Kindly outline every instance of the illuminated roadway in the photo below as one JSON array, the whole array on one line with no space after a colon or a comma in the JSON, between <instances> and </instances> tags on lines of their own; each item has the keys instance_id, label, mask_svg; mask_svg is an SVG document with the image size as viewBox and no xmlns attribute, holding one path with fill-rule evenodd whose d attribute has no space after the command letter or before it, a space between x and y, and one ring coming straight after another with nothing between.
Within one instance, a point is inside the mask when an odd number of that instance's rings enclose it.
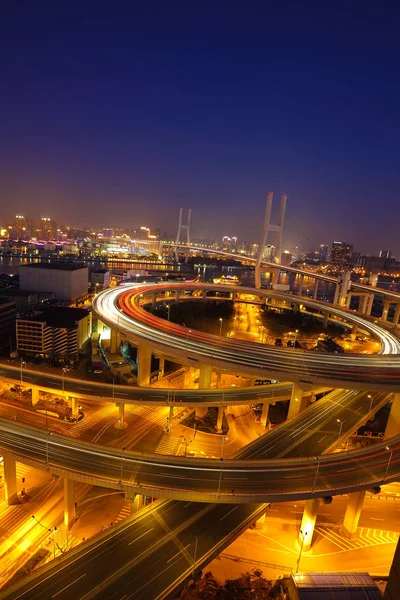
<instances>
[{"instance_id":1,"label":"illuminated roadway","mask_svg":"<svg viewBox=\"0 0 400 600\"><path fill-rule=\"evenodd\" d=\"M305 381L315 385L368 390L400 391L400 343L398 338L375 323L370 322L355 314L318 301L269 291L223 285L193 284L132 285L105 291L94 300L93 307L100 319L112 328L117 330L133 343L146 343L155 351L191 366L210 364L215 368L262 378L274 378L286 381ZM217 336L185 328L150 314L140 306L154 293L159 301L162 292L170 291L199 293L205 290L218 292L246 294L278 299L290 303L296 302L305 306L334 315L367 331L382 343L381 355L366 355L321 353L290 348L274 347L252 342ZM169 296L163 300L172 301Z\"/></svg>"}]
</instances>

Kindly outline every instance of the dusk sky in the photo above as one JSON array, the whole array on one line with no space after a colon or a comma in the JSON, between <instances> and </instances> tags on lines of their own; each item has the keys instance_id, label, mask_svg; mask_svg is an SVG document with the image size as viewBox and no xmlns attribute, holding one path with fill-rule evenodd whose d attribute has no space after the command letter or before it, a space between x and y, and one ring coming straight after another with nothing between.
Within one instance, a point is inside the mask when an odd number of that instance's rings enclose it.
<instances>
[{"instance_id":1,"label":"dusk sky","mask_svg":"<svg viewBox=\"0 0 400 600\"><path fill-rule=\"evenodd\" d=\"M288 212L292 228L297 222L300 235L313 230L317 244L340 238L355 244L357 251L373 253L386 248L400 256L399 217L400 111L399 46L400 11L396 2L172 2L134 3L122 2L54 2L4 0L1 4L0 47L1 51L0 220L4 225L18 212L35 217L50 216L58 222L78 226L152 226L175 234L179 207L193 208L193 236L214 238L226 234L249 240L259 240L266 194L274 190L277 205L281 192L288 194Z\"/></svg>"}]
</instances>

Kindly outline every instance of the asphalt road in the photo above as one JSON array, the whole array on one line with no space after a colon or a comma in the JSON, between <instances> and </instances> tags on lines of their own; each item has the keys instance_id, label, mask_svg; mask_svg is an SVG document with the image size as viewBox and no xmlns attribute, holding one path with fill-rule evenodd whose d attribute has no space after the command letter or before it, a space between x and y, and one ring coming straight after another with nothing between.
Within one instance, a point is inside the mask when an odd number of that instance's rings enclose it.
<instances>
[{"instance_id":1,"label":"asphalt road","mask_svg":"<svg viewBox=\"0 0 400 600\"><path fill-rule=\"evenodd\" d=\"M96 483L108 487L129 489L138 493L159 497L208 502L269 502L288 499L305 499L311 495L339 494L373 486L398 477L400 473L400 436L391 439L389 452L385 442L361 450L315 457L317 449L322 453L337 444L340 432L342 439L365 420L366 404L371 402L363 392L336 391L330 394L303 413L273 430L271 434L260 438L238 453L234 460L222 460L143 454L80 441L55 433L41 430L0 418L0 447L47 467L54 472L79 478L81 474L93 477ZM372 408L382 407L389 399L391 395L382 393L372 397ZM306 454L308 448L311 454L303 458L280 458L286 455L293 457Z\"/></svg>"},{"instance_id":2,"label":"asphalt road","mask_svg":"<svg viewBox=\"0 0 400 600\"><path fill-rule=\"evenodd\" d=\"M91 398L95 397L103 400L152 406L193 406L199 403L204 403L208 406L226 406L255 403L259 401L287 399L291 395L292 385L288 383L283 383L245 388L202 390L194 389L190 390L182 389L175 390L150 387L151 388L107 384L102 382L94 382L90 380L76 379L67 375L63 377L56 373L41 372L23 367L21 376L21 368L12 364L2 362L0 366L0 376L15 380L18 384L42 386L47 389L52 389L55 394L60 391L81 397Z\"/></svg>"},{"instance_id":3,"label":"asphalt road","mask_svg":"<svg viewBox=\"0 0 400 600\"><path fill-rule=\"evenodd\" d=\"M135 344L146 342L154 350L175 358L178 362L195 366L204 363L220 369L261 378L274 378L283 381L301 381L323 386L350 389L400 391L400 341L391 333L373 322L367 321L358 315L318 301L285 294L250 288L237 288L229 286L201 284L155 284L151 285L127 286L102 292L94 301L93 308L101 320L120 332L125 338ZM371 333L382 345L382 355L334 354L271 346L237 339L217 336L179 326L146 312L140 305L154 294L160 299L165 291L189 291L196 295L204 289L227 293L243 293L279 299L286 302L296 302L316 310L334 315Z\"/></svg>"}]
</instances>

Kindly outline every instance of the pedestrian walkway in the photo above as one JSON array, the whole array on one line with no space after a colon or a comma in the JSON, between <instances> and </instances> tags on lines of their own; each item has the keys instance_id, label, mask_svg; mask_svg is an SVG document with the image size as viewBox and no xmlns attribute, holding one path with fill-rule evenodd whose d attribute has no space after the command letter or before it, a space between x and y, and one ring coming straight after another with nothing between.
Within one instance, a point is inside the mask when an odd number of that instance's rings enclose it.
<instances>
[{"instance_id":1,"label":"pedestrian walkway","mask_svg":"<svg viewBox=\"0 0 400 600\"><path fill-rule=\"evenodd\" d=\"M333 544L342 551L351 550L384 544L391 544L396 543L399 537L399 533L367 528L360 528L357 533L357 537L353 540L349 540L341 536L338 528L316 527L314 533L321 536L325 539Z\"/></svg>"},{"instance_id":2,"label":"pedestrian walkway","mask_svg":"<svg viewBox=\"0 0 400 600\"><path fill-rule=\"evenodd\" d=\"M175 437L168 435L164 435L160 441L155 451L156 453L163 454L174 455L178 444L182 441L179 437Z\"/></svg>"}]
</instances>

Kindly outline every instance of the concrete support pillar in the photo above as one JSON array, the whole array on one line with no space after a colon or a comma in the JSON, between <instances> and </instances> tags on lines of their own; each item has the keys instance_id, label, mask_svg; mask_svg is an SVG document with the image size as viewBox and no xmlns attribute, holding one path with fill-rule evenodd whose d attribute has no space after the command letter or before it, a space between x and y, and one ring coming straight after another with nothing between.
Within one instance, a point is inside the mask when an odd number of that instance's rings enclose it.
<instances>
[{"instance_id":1,"label":"concrete support pillar","mask_svg":"<svg viewBox=\"0 0 400 600\"><path fill-rule=\"evenodd\" d=\"M156 293L153 293L151 296L152 308L154 309L156 306L156 301L157 297Z\"/></svg>"},{"instance_id":2,"label":"concrete support pillar","mask_svg":"<svg viewBox=\"0 0 400 600\"><path fill-rule=\"evenodd\" d=\"M135 494L135 496L133 500L131 502L131 511L132 513L136 513L137 512L143 508L143 496L139 494Z\"/></svg>"},{"instance_id":3,"label":"concrete support pillar","mask_svg":"<svg viewBox=\"0 0 400 600\"><path fill-rule=\"evenodd\" d=\"M368 296L366 295L362 296L361 295L359 302L359 307L358 309L360 313L365 314L367 309Z\"/></svg>"},{"instance_id":4,"label":"concrete support pillar","mask_svg":"<svg viewBox=\"0 0 400 600\"><path fill-rule=\"evenodd\" d=\"M381 318L383 321L387 321L391 302L387 300L387 301L384 302L384 304L382 313Z\"/></svg>"},{"instance_id":5,"label":"concrete support pillar","mask_svg":"<svg viewBox=\"0 0 400 600\"><path fill-rule=\"evenodd\" d=\"M268 419L269 408L269 404L268 402L264 402L262 408L261 420L261 424L265 427L267 425Z\"/></svg>"},{"instance_id":6,"label":"concrete support pillar","mask_svg":"<svg viewBox=\"0 0 400 600\"><path fill-rule=\"evenodd\" d=\"M318 512L319 503L319 499L318 498L314 499L310 499L305 502L304 510L301 524L299 533L298 542L300 546L302 546L303 551L306 552L311 549L312 543L312 539L313 535Z\"/></svg>"},{"instance_id":7,"label":"concrete support pillar","mask_svg":"<svg viewBox=\"0 0 400 600\"><path fill-rule=\"evenodd\" d=\"M303 287L304 277L305 276L301 275L299 277L298 291L298 295L301 296L302 294Z\"/></svg>"},{"instance_id":8,"label":"concrete support pillar","mask_svg":"<svg viewBox=\"0 0 400 600\"><path fill-rule=\"evenodd\" d=\"M221 374L222 376L221 372L217 372L216 375L216 388L217 390L220 386L221 380Z\"/></svg>"},{"instance_id":9,"label":"concrete support pillar","mask_svg":"<svg viewBox=\"0 0 400 600\"><path fill-rule=\"evenodd\" d=\"M350 289L351 285L351 273L348 271L344 271L341 276L341 280L339 298L339 305L342 306L346 306L346 302L348 297L348 293Z\"/></svg>"},{"instance_id":10,"label":"concrete support pillar","mask_svg":"<svg viewBox=\"0 0 400 600\"><path fill-rule=\"evenodd\" d=\"M393 560L388 579L387 584L384 595L384 600L397 600L400 587L400 538L399 538Z\"/></svg>"},{"instance_id":11,"label":"concrete support pillar","mask_svg":"<svg viewBox=\"0 0 400 600\"><path fill-rule=\"evenodd\" d=\"M151 363L151 349L149 345L143 343L138 345L137 350L137 385L141 387L147 387L150 385Z\"/></svg>"},{"instance_id":12,"label":"concrete support pillar","mask_svg":"<svg viewBox=\"0 0 400 600\"><path fill-rule=\"evenodd\" d=\"M165 358L166 357L163 356L159 357L159 377L162 378L164 377L165 367Z\"/></svg>"},{"instance_id":13,"label":"concrete support pillar","mask_svg":"<svg viewBox=\"0 0 400 600\"><path fill-rule=\"evenodd\" d=\"M354 538L357 534L357 529L363 503L366 491L362 490L350 494L349 499L346 510L342 528L341 529L341 534L348 539Z\"/></svg>"},{"instance_id":14,"label":"concrete support pillar","mask_svg":"<svg viewBox=\"0 0 400 600\"><path fill-rule=\"evenodd\" d=\"M113 329L111 329L110 348L110 352L113 354L118 353L120 348L121 342L121 336L119 332Z\"/></svg>"},{"instance_id":15,"label":"concrete support pillar","mask_svg":"<svg viewBox=\"0 0 400 600\"><path fill-rule=\"evenodd\" d=\"M335 285L335 289L334 298L333 304L337 304L339 303L340 289L340 285L339 283Z\"/></svg>"},{"instance_id":16,"label":"concrete support pillar","mask_svg":"<svg viewBox=\"0 0 400 600\"><path fill-rule=\"evenodd\" d=\"M396 303L395 311L394 316L393 323L396 325L398 325L400 317L400 303Z\"/></svg>"},{"instance_id":17,"label":"concrete support pillar","mask_svg":"<svg viewBox=\"0 0 400 600\"><path fill-rule=\"evenodd\" d=\"M118 404L118 406L119 410L117 428L123 429L125 425L124 420L124 416L125 404L123 403Z\"/></svg>"},{"instance_id":18,"label":"concrete support pillar","mask_svg":"<svg viewBox=\"0 0 400 600\"><path fill-rule=\"evenodd\" d=\"M374 299L374 294L369 294L368 297L367 301L366 310L365 314L369 316L371 315L372 308Z\"/></svg>"},{"instance_id":19,"label":"concrete support pillar","mask_svg":"<svg viewBox=\"0 0 400 600\"><path fill-rule=\"evenodd\" d=\"M400 393L395 393L393 399L390 410L390 412L384 435L384 439L390 438L400 434Z\"/></svg>"},{"instance_id":20,"label":"concrete support pillar","mask_svg":"<svg viewBox=\"0 0 400 600\"><path fill-rule=\"evenodd\" d=\"M211 385L212 375L212 365L200 364L199 381L199 389L210 389Z\"/></svg>"},{"instance_id":21,"label":"concrete support pillar","mask_svg":"<svg viewBox=\"0 0 400 600\"><path fill-rule=\"evenodd\" d=\"M74 481L68 478L69 477L64 477L64 524L68 530L70 529L74 523L75 519L75 508Z\"/></svg>"},{"instance_id":22,"label":"concrete support pillar","mask_svg":"<svg viewBox=\"0 0 400 600\"><path fill-rule=\"evenodd\" d=\"M219 406L218 408L217 421L217 430L220 431L222 430L223 418L224 412L224 408L223 406Z\"/></svg>"},{"instance_id":23,"label":"concrete support pillar","mask_svg":"<svg viewBox=\"0 0 400 600\"><path fill-rule=\"evenodd\" d=\"M346 301L346 308L350 308L351 301L352 297L352 295L350 292L347 296Z\"/></svg>"},{"instance_id":24,"label":"concrete support pillar","mask_svg":"<svg viewBox=\"0 0 400 600\"><path fill-rule=\"evenodd\" d=\"M202 293L202 297L204 303L206 300L207 294L207 290L203 290Z\"/></svg>"},{"instance_id":25,"label":"concrete support pillar","mask_svg":"<svg viewBox=\"0 0 400 600\"><path fill-rule=\"evenodd\" d=\"M313 299L317 299L318 290L319 284L319 280L317 279L315 279L315 284L313 296Z\"/></svg>"},{"instance_id":26,"label":"concrete support pillar","mask_svg":"<svg viewBox=\"0 0 400 600\"><path fill-rule=\"evenodd\" d=\"M271 283L273 288L276 284L277 284L279 280L280 272L279 270L274 270L272 273Z\"/></svg>"},{"instance_id":27,"label":"concrete support pillar","mask_svg":"<svg viewBox=\"0 0 400 600\"><path fill-rule=\"evenodd\" d=\"M8 505L12 505L16 503L17 499L17 489L16 466L16 461L14 456L6 452L2 451L4 462L4 483L5 499Z\"/></svg>"},{"instance_id":28,"label":"concrete support pillar","mask_svg":"<svg viewBox=\"0 0 400 600\"><path fill-rule=\"evenodd\" d=\"M71 397L71 409L72 417L76 418L78 415L78 405L79 407L78 399L74 397Z\"/></svg>"},{"instance_id":29,"label":"concrete support pillar","mask_svg":"<svg viewBox=\"0 0 400 600\"><path fill-rule=\"evenodd\" d=\"M39 401L39 389L35 387L32 387L32 406L35 406Z\"/></svg>"},{"instance_id":30,"label":"concrete support pillar","mask_svg":"<svg viewBox=\"0 0 400 600\"><path fill-rule=\"evenodd\" d=\"M171 405L169 409L168 424L168 431L170 431L172 427L174 412L174 406Z\"/></svg>"},{"instance_id":31,"label":"concrete support pillar","mask_svg":"<svg viewBox=\"0 0 400 600\"><path fill-rule=\"evenodd\" d=\"M354 340L358 331L358 327L357 325L353 325L351 331L351 338Z\"/></svg>"},{"instance_id":32,"label":"concrete support pillar","mask_svg":"<svg viewBox=\"0 0 400 600\"><path fill-rule=\"evenodd\" d=\"M324 313L323 326L325 328L329 327L328 326L330 316L331 315L327 312Z\"/></svg>"},{"instance_id":33,"label":"concrete support pillar","mask_svg":"<svg viewBox=\"0 0 400 600\"><path fill-rule=\"evenodd\" d=\"M287 418L288 420L295 417L307 407L308 403L307 399L302 397L304 392L298 383L294 383L293 385L288 414Z\"/></svg>"},{"instance_id":34,"label":"concrete support pillar","mask_svg":"<svg viewBox=\"0 0 400 600\"><path fill-rule=\"evenodd\" d=\"M176 290L175 293L175 302L178 303L179 303L179 290Z\"/></svg>"},{"instance_id":35,"label":"concrete support pillar","mask_svg":"<svg viewBox=\"0 0 400 600\"><path fill-rule=\"evenodd\" d=\"M201 419L205 417L208 411L208 407L206 406L201 405L196 405L195 410L195 418L197 419Z\"/></svg>"}]
</instances>

